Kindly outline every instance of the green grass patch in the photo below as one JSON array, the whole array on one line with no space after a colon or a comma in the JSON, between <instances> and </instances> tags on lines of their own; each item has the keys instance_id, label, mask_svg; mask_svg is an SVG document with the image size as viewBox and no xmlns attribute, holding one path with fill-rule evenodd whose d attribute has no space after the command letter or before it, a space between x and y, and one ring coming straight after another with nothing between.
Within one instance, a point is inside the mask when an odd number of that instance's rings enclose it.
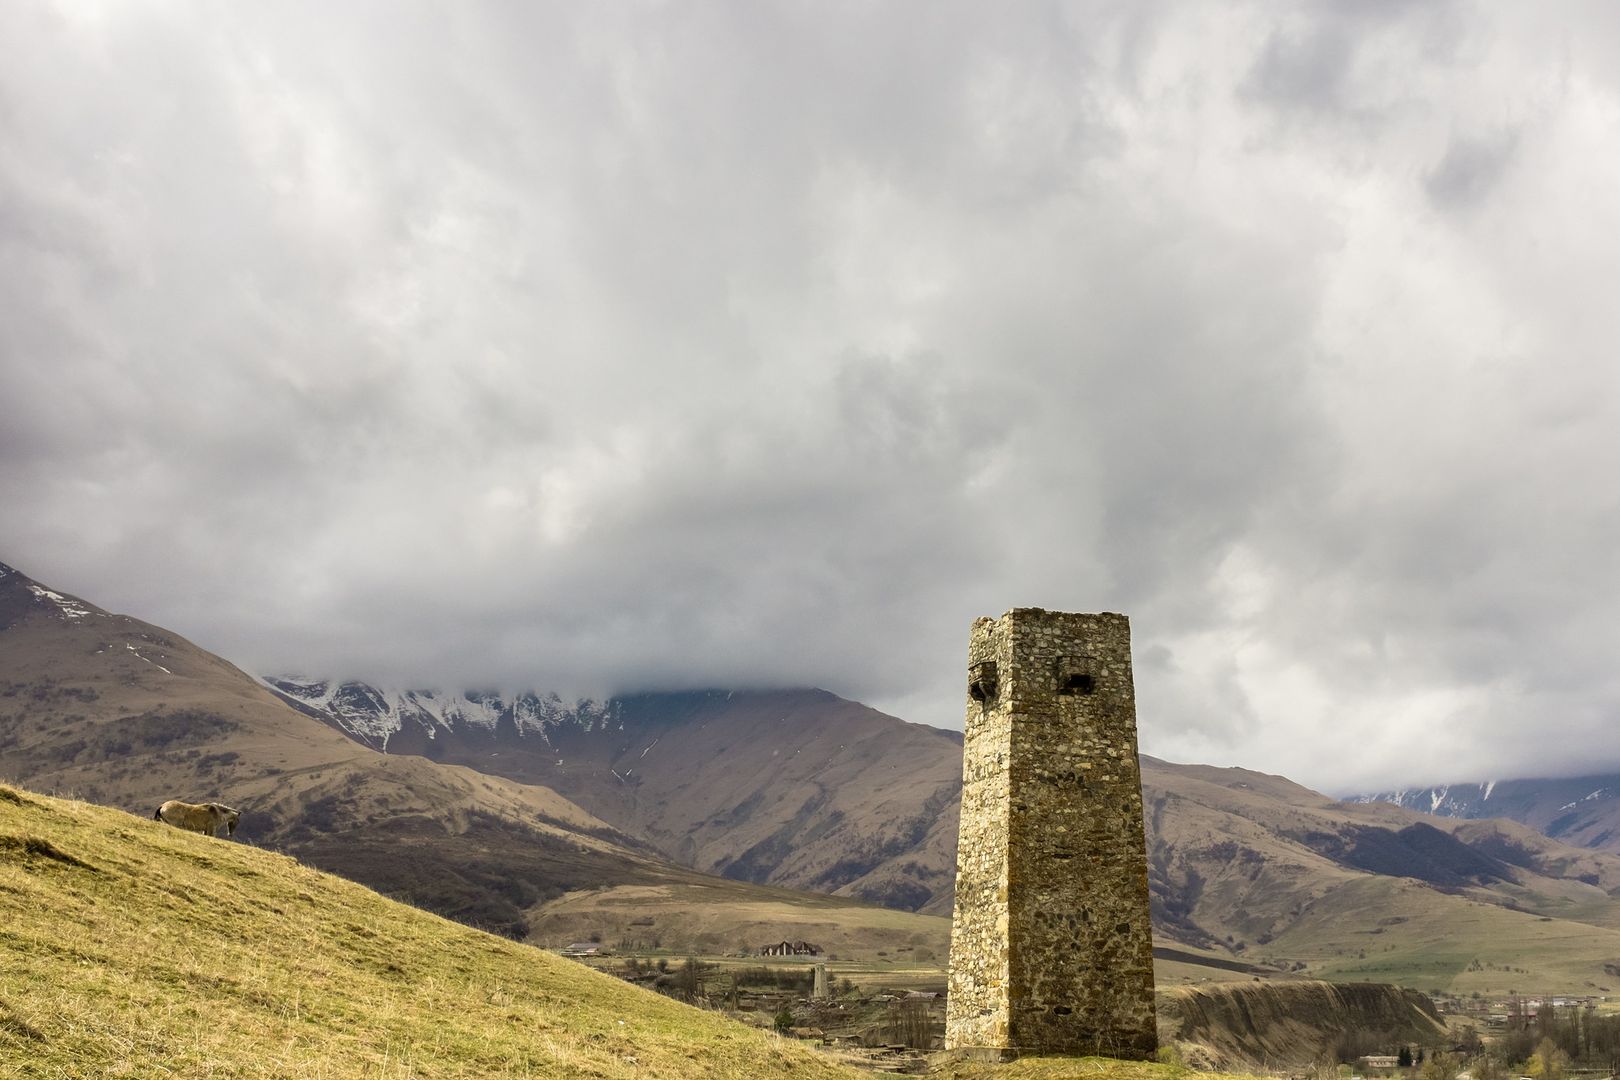
<instances>
[{"instance_id":1,"label":"green grass patch","mask_svg":"<svg viewBox=\"0 0 1620 1080\"><path fill-rule=\"evenodd\" d=\"M1306 961L1310 976L1337 981L1388 982L1425 991L1504 996L1516 990L1601 996L1620 984L1603 967L1620 959L1620 932L1597 925L1547 917L1462 896L1449 896L1401 879L1371 877L1356 880L1319 898L1296 922L1265 947L1265 954L1285 964L1290 960ZM1369 927L1368 911L1383 915Z\"/></svg>"}]
</instances>

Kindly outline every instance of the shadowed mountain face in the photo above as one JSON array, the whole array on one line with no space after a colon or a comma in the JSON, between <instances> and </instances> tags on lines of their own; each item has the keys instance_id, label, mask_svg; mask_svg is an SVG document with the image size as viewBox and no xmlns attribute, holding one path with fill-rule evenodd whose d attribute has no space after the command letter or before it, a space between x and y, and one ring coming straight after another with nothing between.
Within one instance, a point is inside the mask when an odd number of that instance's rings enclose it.
<instances>
[{"instance_id":1,"label":"shadowed mountain face","mask_svg":"<svg viewBox=\"0 0 1620 1080\"><path fill-rule=\"evenodd\" d=\"M1528 779L1487 782L1483 784L1458 784L1353 797L1354 802L1385 802L1437 816L1466 819L1504 818L1516 821L1567 844L1620 854L1620 774L1606 774L1564 779Z\"/></svg>"}]
</instances>

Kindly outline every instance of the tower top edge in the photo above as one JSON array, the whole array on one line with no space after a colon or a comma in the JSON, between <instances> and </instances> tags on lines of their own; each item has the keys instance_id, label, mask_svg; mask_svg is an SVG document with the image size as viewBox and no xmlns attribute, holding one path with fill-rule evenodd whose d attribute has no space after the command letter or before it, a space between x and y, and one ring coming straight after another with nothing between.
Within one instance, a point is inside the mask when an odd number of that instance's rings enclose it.
<instances>
[{"instance_id":1,"label":"tower top edge","mask_svg":"<svg viewBox=\"0 0 1620 1080\"><path fill-rule=\"evenodd\" d=\"M1009 609L999 617L985 616L975 620L975 623L991 623L1011 619L1072 619L1115 620L1128 623L1128 616L1114 612L1097 612L1093 613L1060 611L1033 607L1015 607Z\"/></svg>"}]
</instances>

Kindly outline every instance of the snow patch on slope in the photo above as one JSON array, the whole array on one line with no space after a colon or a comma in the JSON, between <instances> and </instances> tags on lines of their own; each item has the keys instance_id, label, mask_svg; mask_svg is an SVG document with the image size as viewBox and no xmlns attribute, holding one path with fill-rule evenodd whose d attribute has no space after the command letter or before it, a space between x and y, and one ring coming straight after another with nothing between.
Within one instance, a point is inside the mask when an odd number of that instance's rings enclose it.
<instances>
[{"instance_id":1,"label":"snow patch on slope","mask_svg":"<svg viewBox=\"0 0 1620 1080\"><path fill-rule=\"evenodd\" d=\"M1360 794L1349 797L1344 801L1355 803L1389 803L1407 809L1444 817L1469 818L1480 816L1482 803L1489 798L1497 782L1493 780L1478 784L1452 784L1420 789L1404 789L1372 794Z\"/></svg>"},{"instance_id":2,"label":"snow patch on slope","mask_svg":"<svg viewBox=\"0 0 1620 1080\"><path fill-rule=\"evenodd\" d=\"M454 692L420 689L380 689L361 682L339 682L301 676L280 676L260 679L269 688L329 717L337 726L370 745L385 750L391 738L408 724L418 725L429 738L437 738L439 732L471 727L492 732L505 723L523 735L537 736L549 745L551 732L564 725L589 731L616 724L617 718L613 704L584 700L568 706L555 694L523 693L508 699L499 694L475 691Z\"/></svg>"},{"instance_id":3,"label":"snow patch on slope","mask_svg":"<svg viewBox=\"0 0 1620 1080\"><path fill-rule=\"evenodd\" d=\"M166 674L173 674L170 669L143 655L139 651L134 644L126 642L124 647L137 658L154 666Z\"/></svg>"},{"instance_id":4,"label":"snow patch on slope","mask_svg":"<svg viewBox=\"0 0 1620 1080\"><path fill-rule=\"evenodd\" d=\"M78 602L31 582L27 587L38 600L54 604L70 622L96 614Z\"/></svg>"}]
</instances>

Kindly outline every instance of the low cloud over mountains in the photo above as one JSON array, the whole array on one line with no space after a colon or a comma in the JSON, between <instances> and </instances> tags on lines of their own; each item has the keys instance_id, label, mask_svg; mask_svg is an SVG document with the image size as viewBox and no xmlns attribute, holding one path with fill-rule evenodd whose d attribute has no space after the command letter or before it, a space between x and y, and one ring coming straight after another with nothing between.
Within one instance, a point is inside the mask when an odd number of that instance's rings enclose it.
<instances>
[{"instance_id":1,"label":"low cloud over mountains","mask_svg":"<svg viewBox=\"0 0 1620 1080\"><path fill-rule=\"evenodd\" d=\"M1615 331L1620 16L1596 7L1553 21L1513 8L1447 4L897 8L686 5L661 10L388 4L260 10L17 5L0 12L0 221L0 552L47 580L162 621L259 671L299 670L395 685L546 687L587 695L711 686L822 686L921 722L959 724L962 652L970 619L1020 605L1128 612L1134 623L1144 749L1170 757L1258 765L1333 791L1615 767L1620 516L1610 464L1620 453Z\"/></svg>"}]
</instances>

